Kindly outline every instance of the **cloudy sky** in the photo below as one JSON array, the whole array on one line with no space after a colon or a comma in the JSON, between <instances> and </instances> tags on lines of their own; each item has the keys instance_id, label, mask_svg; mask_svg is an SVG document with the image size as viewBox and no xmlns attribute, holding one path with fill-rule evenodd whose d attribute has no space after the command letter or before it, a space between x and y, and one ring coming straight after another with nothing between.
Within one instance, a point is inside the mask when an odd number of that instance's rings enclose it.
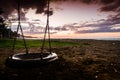
<instances>
[{"instance_id":1,"label":"cloudy sky","mask_svg":"<svg viewBox=\"0 0 120 80\"><path fill-rule=\"evenodd\" d=\"M51 0L50 3L50 9L53 13L50 17L50 23L51 37L54 38L120 38L120 1L118 0ZM20 0L21 7L21 11L22 25L25 35L35 36L36 37L40 37L41 39L46 23L46 17L45 13L47 4L46 0ZM4 12L2 15L7 19L7 18L12 19L10 18L15 19L17 14L16 8L17 10L17 0L2 0L0 4L0 10ZM12 29L15 30L17 25L13 20ZM2 5L5 4L7 5Z\"/></svg>"}]
</instances>

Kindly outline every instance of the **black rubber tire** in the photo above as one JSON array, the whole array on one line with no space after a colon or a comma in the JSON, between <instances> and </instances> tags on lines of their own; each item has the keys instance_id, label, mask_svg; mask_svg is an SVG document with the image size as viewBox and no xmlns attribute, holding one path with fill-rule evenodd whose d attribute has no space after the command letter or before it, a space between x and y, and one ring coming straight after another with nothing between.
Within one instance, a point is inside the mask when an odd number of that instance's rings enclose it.
<instances>
[{"instance_id":1,"label":"black rubber tire","mask_svg":"<svg viewBox=\"0 0 120 80\"><path fill-rule=\"evenodd\" d=\"M57 54L55 53L50 53L52 54L46 53L45 52L42 56L42 58L40 54L41 53L31 53L27 54L23 53L18 53L20 54L16 54L9 56L6 60L6 64L5 62L6 66L11 67L19 67L17 68L21 67L25 68L23 67L34 67L41 66L47 64L48 64L57 60L58 58Z\"/></svg>"}]
</instances>

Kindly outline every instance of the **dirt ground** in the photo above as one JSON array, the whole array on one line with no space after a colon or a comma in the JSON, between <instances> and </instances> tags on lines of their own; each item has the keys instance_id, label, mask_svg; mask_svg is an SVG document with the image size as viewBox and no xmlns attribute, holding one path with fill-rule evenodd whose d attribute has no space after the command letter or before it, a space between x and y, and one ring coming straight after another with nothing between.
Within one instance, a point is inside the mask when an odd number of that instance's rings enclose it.
<instances>
[{"instance_id":1,"label":"dirt ground","mask_svg":"<svg viewBox=\"0 0 120 80\"><path fill-rule=\"evenodd\" d=\"M52 51L57 53L59 57L59 59L53 63L47 65L31 68L29 66L26 68L11 68L6 66L5 63L6 60L10 53L11 49L0 49L0 80L120 80L120 41L111 41L93 40L62 40L65 41L75 42L79 44L79 46L60 47L52 47ZM31 52L35 52L39 51L39 48L30 48L29 51ZM17 48L16 53L23 52L25 51L22 49L18 49Z\"/></svg>"}]
</instances>

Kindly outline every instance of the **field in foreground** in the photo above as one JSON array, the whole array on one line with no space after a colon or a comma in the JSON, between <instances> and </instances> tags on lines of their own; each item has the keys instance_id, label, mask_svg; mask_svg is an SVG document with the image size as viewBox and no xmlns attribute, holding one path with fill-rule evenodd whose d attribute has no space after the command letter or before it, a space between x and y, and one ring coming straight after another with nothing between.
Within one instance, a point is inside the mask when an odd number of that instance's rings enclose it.
<instances>
[{"instance_id":1,"label":"field in foreground","mask_svg":"<svg viewBox=\"0 0 120 80\"><path fill-rule=\"evenodd\" d=\"M64 44L66 43L71 44L66 46L62 45L58 46L54 45L53 44L52 51L57 53L59 57L59 60L54 63L47 65L39 67L33 68L22 68L16 69L18 68L12 68L6 67L4 63L5 63L6 58L9 56L9 51L10 53L11 49L6 47L6 46L2 48L1 46L0 51L0 80L120 80L120 41L109 41L91 40L60 40L61 42L60 44ZM35 52L39 51L40 48L38 47L29 47L29 51L31 52ZM19 52L24 52L24 49L22 48L18 48L15 50L17 54ZM59 41L57 42L59 43ZM47 48L46 49L47 51Z\"/></svg>"}]
</instances>

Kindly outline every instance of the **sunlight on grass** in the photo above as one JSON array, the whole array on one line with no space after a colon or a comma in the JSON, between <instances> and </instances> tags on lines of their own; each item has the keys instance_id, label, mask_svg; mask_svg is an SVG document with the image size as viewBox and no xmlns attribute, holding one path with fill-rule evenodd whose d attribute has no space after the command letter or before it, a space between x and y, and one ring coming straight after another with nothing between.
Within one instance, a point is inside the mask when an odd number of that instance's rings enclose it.
<instances>
[{"instance_id":1,"label":"sunlight on grass","mask_svg":"<svg viewBox=\"0 0 120 80\"><path fill-rule=\"evenodd\" d=\"M74 46L78 46L79 44L75 42L69 42L58 40L51 40L51 46L56 47L61 47ZM43 42L42 40L26 40L26 43L28 48L35 47L41 47ZM10 48L14 45L13 44L14 41L10 39L2 39L4 40L0 40L0 48ZM15 47L18 48L24 48L24 44L23 40L20 40L20 39L16 41ZM46 39L45 46L48 46L49 44L49 43Z\"/></svg>"}]
</instances>

